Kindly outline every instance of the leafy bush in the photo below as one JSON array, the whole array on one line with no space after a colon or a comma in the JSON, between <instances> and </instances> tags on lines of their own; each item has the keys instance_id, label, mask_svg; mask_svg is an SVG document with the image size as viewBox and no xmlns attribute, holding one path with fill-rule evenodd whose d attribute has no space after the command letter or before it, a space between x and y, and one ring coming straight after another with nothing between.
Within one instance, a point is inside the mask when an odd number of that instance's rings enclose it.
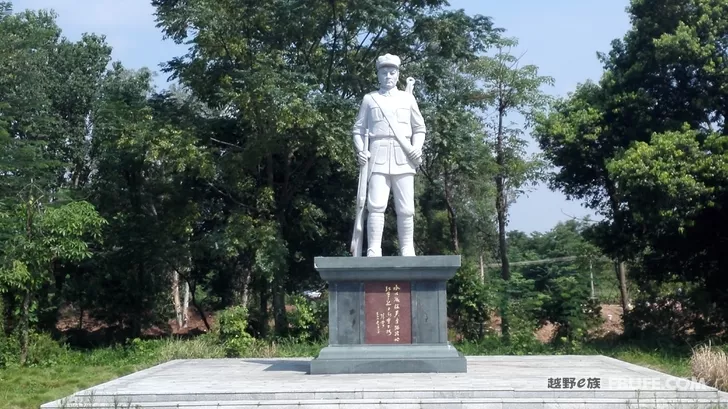
<instances>
[{"instance_id":1,"label":"leafy bush","mask_svg":"<svg viewBox=\"0 0 728 409\"><path fill-rule=\"evenodd\" d=\"M643 282L639 285L640 290L633 299L634 307L624 315L625 334L631 338L640 339L649 339L682 343L687 339L698 341L704 340L708 335L720 332L723 324L715 310L716 304L712 302L706 291L699 286L690 283L676 282L667 283Z\"/></svg>"},{"instance_id":2,"label":"leafy bush","mask_svg":"<svg viewBox=\"0 0 728 409\"><path fill-rule=\"evenodd\" d=\"M328 297L324 294L320 300L311 300L301 295L294 295L290 297L288 302L293 308L288 313L289 335L297 340L304 341L314 341L319 340L325 337L328 325Z\"/></svg>"},{"instance_id":3,"label":"leafy bush","mask_svg":"<svg viewBox=\"0 0 728 409\"><path fill-rule=\"evenodd\" d=\"M248 324L248 312L246 308L241 306L230 307L220 312L218 317L219 329L219 339L223 346L228 357L236 357L245 356L248 352L254 340L254 338L247 332Z\"/></svg>"},{"instance_id":4,"label":"leafy bush","mask_svg":"<svg viewBox=\"0 0 728 409\"><path fill-rule=\"evenodd\" d=\"M536 337L535 332L540 326L540 315L548 297L541 292L535 291L534 281L523 277L519 272L515 270L507 283L500 279L494 281L497 287L493 287L499 292L500 303L508 302L508 310L510 343L511 353L518 354L525 354L537 349L541 343Z\"/></svg>"},{"instance_id":5,"label":"leafy bush","mask_svg":"<svg viewBox=\"0 0 728 409\"><path fill-rule=\"evenodd\" d=\"M20 343L17 337L12 335L8 335L4 333L0 333L0 368L12 366L19 364L20 350Z\"/></svg>"},{"instance_id":6,"label":"leafy bush","mask_svg":"<svg viewBox=\"0 0 728 409\"><path fill-rule=\"evenodd\" d=\"M45 367L54 365L65 361L70 352L66 345L52 338L49 334L45 333L32 332L29 334L28 353L26 364L28 366L38 366ZM0 367L14 366L19 365L21 349L19 337L17 333L13 333L9 335L4 334L0 335Z\"/></svg>"},{"instance_id":7,"label":"leafy bush","mask_svg":"<svg viewBox=\"0 0 728 409\"><path fill-rule=\"evenodd\" d=\"M27 366L50 366L55 364L64 359L69 352L68 347L64 344L59 342L46 333L31 333L29 339Z\"/></svg>"},{"instance_id":8,"label":"leafy bush","mask_svg":"<svg viewBox=\"0 0 728 409\"><path fill-rule=\"evenodd\" d=\"M602 322L599 304L591 298L589 286L589 278L587 272L577 265L553 265L545 267L539 266L525 269L523 275L534 282L534 292L542 298L543 304L538 315L541 322L549 322L557 326L558 330L556 337L556 341L573 343L584 341L588 335L589 331L599 326Z\"/></svg>"},{"instance_id":9,"label":"leafy bush","mask_svg":"<svg viewBox=\"0 0 728 409\"><path fill-rule=\"evenodd\" d=\"M485 285L481 280L476 268L472 265L466 265L460 268L453 279L449 280L447 285L448 299L448 315L456 332L461 335L464 340L475 341L482 339L486 334L486 325L490 318L490 314L494 309L494 291Z\"/></svg>"}]
</instances>

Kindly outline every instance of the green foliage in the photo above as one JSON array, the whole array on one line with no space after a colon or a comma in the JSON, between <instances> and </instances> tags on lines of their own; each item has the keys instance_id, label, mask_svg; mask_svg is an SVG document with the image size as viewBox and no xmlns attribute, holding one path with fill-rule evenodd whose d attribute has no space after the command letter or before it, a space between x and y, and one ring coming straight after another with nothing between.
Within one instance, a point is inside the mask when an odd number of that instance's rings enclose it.
<instances>
[{"instance_id":1,"label":"green foliage","mask_svg":"<svg viewBox=\"0 0 728 409\"><path fill-rule=\"evenodd\" d=\"M511 279L507 281L500 278L496 279L494 284L499 298L498 302L501 310L510 311L510 330L509 339L516 345L520 344L522 349L527 349L536 341L535 332L542 324L540 316L548 296L536 290L535 280L525 277L518 271L514 271Z\"/></svg>"},{"instance_id":2,"label":"green foliage","mask_svg":"<svg viewBox=\"0 0 728 409\"><path fill-rule=\"evenodd\" d=\"M558 326L557 340L564 338L568 340L582 340L586 338L589 331L597 327L601 323L599 301L590 297L590 291L588 270L571 265L546 265L524 269L523 274L534 281L534 289L542 299L543 304L537 316L541 322L549 322Z\"/></svg>"},{"instance_id":3,"label":"green foliage","mask_svg":"<svg viewBox=\"0 0 728 409\"><path fill-rule=\"evenodd\" d=\"M68 347L54 339L48 333L41 333L33 332L30 337L27 365L32 366L39 366L46 367L55 365L62 362L69 353Z\"/></svg>"},{"instance_id":4,"label":"green foliage","mask_svg":"<svg viewBox=\"0 0 728 409\"><path fill-rule=\"evenodd\" d=\"M255 339L247 332L248 324L248 310L240 305L235 307L230 307L220 312L218 316L219 324L219 339L223 346L228 357L240 357L247 356L250 348Z\"/></svg>"},{"instance_id":5,"label":"green foliage","mask_svg":"<svg viewBox=\"0 0 728 409\"><path fill-rule=\"evenodd\" d=\"M67 362L70 351L67 345L59 342L46 333L40 333L34 331L29 334L26 365L32 367L49 367ZM20 333L17 331L0 340L0 368L7 367L17 367L21 353L21 348L22 342Z\"/></svg>"},{"instance_id":6,"label":"green foliage","mask_svg":"<svg viewBox=\"0 0 728 409\"><path fill-rule=\"evenodd\" d=\"M6 334L4 331L0 336L0 368L4 368L10 366L17 366L19 362L20 352L20 343L17 334Z\"/></svg>"},{"instance_id":7,"label":"green foliage","mask_svg":"<svg viewBox=\"0 0 728 409\"><path fill-rule=\"evenodd\" d=\"M455 276L447 282L448 302L448 317L450 318L452 327L464 340L473 341L479 340L486 336L488 332L486 329L490 320L491 315L495 308L495 292L490 286L485 284L477 272L476 268L471 265L465 265L458 270Z\"/></svg>"},{"instance_id":8,"label":"green foliage","mask_svg":"<svg viewBox=\"0 0 728 409\"><path fill-rule=\"evenodd\" d=\"M551 183L571 197L586 200L589 206L606 216L607 220L594 227L594 239L607 254L620 261L631 260L633 277L640 286L680 281L698 284L713 307L706 309L694 304L684 306L724 324L728 318L728 298L726 294L725 251L717 243L725 242L728 226L725 216L728 174L725 156L726 132L726 89L719 85L727 73L723 51L728 18L728 6L721 2L697 0L677 1L634 0L629 8L632 27L623 39L615 41L609 54L599 55L606 69L598 84L588 83L578 87L575 93L555 104L550 114L539 118L535 134L547 156L557 168Z\"/></svg>"},{"instance_id":9,"label":"green foliage","mask_svg":"<svg viewBox=\"0 0 728 409\"><path fill-rule=\"evenodd\" d=\"M292 307L288 314L289 331L288 336L302 342L308 342L317 341L328 338L328 294L323 294L321 300L312 300L302 295L298 295L290 296L287 304Z\"/></svg>"}]
</instances>

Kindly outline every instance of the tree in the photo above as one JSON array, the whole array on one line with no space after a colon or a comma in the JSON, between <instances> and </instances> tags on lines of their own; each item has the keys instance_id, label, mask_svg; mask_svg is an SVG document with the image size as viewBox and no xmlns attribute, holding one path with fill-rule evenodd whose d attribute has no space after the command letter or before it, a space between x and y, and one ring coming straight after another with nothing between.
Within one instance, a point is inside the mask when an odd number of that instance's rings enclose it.
<instances>
[{"instance_id":1,"label":"tree","mask_svg":"<svg viewBox=\"0 0 728 409\"><path fill-rule=\"evenodd\" d=\"M217 165L222 173L215 187L245 206L238 206L239 218L256 220L269 239L264 246L239 243L256 252L243 257L251 263L247 269L260 272L251 280L259 294L261 321L267 324L268 296L272 296L276 333L284 335L288 328L284 306L286 291L315 280L312 257L327 254L345 254L352 217L351 199L356 185L354 160L349 136L358 100L375 85L374 60L384 51L400 55L407 70L429 72L422 80L427 88L438 81L443 63L467 60L486 48L495 35L490 19L481 16L469 17L461 11L444 11L444 1L359 3L335 1L274 1L270 2L197 0L190 2L155 0L159 25L166 35L178 42L188 41L192 46L189 54L169 62L166 69L206 105L215 109L226 109L224 132L203 139L211 151L219 152Z\"/></svg>"},{"instance_id":2,"label":"tree","mask_svg":"<svg viewBox=\"0 0 728 409\"><path fill-rule=\"evenodd\" d=\"M215 175L209 153L197 145L193 114L187 112L173 100L151 98L151 76L148 70L135 71L127 70L116 62L104 80L99 101L92 117L94 123L90 159L93 172L84 190L109 221L104 249L95 260L95 273L86 285L94 286L99 297L94 304L96 316L131 329L131 336L139 336L144 325L156 319L154 313L160 311L162 297L171 295L167 291L175 273L191 269L193 238L202 220L204 196L210 189L201 187Z\"/></svg>"},{"instance_id":3,"label":"tree","mask_svg":"<svg viewBox=\"0 0 728 409\"><path fill-rule=\"evenodd\" d=\"M23 196L25 202L8 211L0 213L0 229L11 238L5 242L0 257L0 292L14 291L22 298L19 322L21 348L20 363L24 365L27 357L32 304L37 301L37 291L45 284L52 280L54 265L65 262L76 263L91 256L87 240L96 240L100 238L102 226L105 222L89 202L74 202L59 206L49 203L43 192L31 185Z\"/></svg>"},{"instance_id":4,"label":"tree","mask_svg":"<svg viewBox=\"0 0 728 409\"><path fill-rule=\"evenodd\" d=\"M495 204L498 222L498 245L501 262L501 278L507 282L511 277L507 251L506 228L509 205L528 184L537 181L542 165L538 158L525 158L526 141L522 137L524 130L528 128L537 112L546 106L548 98L541 90L541 86L552 84L553 78L539 75L537 67L530 65L519 67L520 58L513 55L510 50L518 43L513 39L505 39L498 42L496 55L480 58L469 66L468 71L476 81L483 82L479 97L486 113L490 115L486 140L492 145L496 164L495 180L496 194ZM507 339L509 335L508 324L507 301L504 301L501 313L503 336ZM525 120L523 129L507 123L510 114L521 114Z\"/></svg>"},{"instance_id":5,"label":"tree","mask_svg":"<svg viewBox=\"0 0 728 409\"><path fill-rule=\"evenodd\" d=\"M626 261L634 257L636 250L629 247L633 240L627 232L630 216L621 205L622 201L616 185L607 168L608 163L622 148L626 143L627 134L613 130L613 121L610 117L610 105L613 97L608 89L588 81L579 87L568 99L555 102L548 116L542 115L538 117L534 133L546 157L557 169L551 176L550 182L551 186L564 192L567 198L585 200L587 206L606 216L607 222L599 224L592 235L605 251L616 260L616 275L618 279L623 311L628 311L629 297L627 292Z\"/></svg>"},{"instance_id":6,"label":"tree","mask_svg":"<svg viewBox=\"0 0 728 409\"><path fill-rule=\"evenodd\" d=\"M599 55L606 69L599 84L585 84L566 100L559 103L550 115L541 119L537 131L540 143L549 158L559 169L552 183L570 196L587 200L588 205L608 217L606 222L596 226L595 236L603 249L618 261L624 306L627 307L625 261L633 260L635 277L641 284L670 282L677 276L691 281L714 302L723 303L713 272L722 257L716 252L704 251L712 245L697 241L709 236L711 244L722 237L723 223L707 222L709 215L717 215L722 205L721 152L719 135L725 134L726 97L723 87L728 72L724 63L725 35L728 28L728 6L722 2L706 0L675 1L633 0L629 9L633 28L620 40L614 41L610 53ZM693 245L704 245L690 254L675 247L689 248ZM677 187L685 188L684 195L674 193ZM697 151L712 152L706 158ZM703 166L713 166L710 171L703 171ZM688 229L696 234L686 236Z\"/></svg>"},{"instance_id":7,"label":"tree","mask_svg":"<svg viewBox=\"0 0 728 409\"><path fill-rule=\"evenodd\" d=\"M547 233L533 233L529 235L516 231L509 232L509 250L517 273L527 280L532 280L533 286L531 292L525 292L522 297L542 298L540 308L535 312L540 326L547 322L557 326L556 340L580 341L585 338L589 330L594 328L599 322L599 301L592 294L592 273L594 269L599 277L604 268L601 254L595 246L587 241L584 233L590 226L583 222L571 220L557 225Z\"/></svg>"},{"instance_id":8,"label":"tree","mask_svg":"<svg viewBox=\"0 0 728 409\"><path fill-rule=\"evenodd\" d=\"M477 220L477 226L491 225L490 220L478 212L483 210L474 206L473 202L481 199L486 192L477 191L477 187L488 180L482 175L493 171L492 160L487 148L482 142L482 123L474 110L476 89L474 81L463 74L461 65L451 65L451 72L444 72L437 82L437 88L431 87L422 93L423 98L419 102L427 119L428 134L424 151L425 155L421 171L426 183L420 205L429 221L423 220L425 225L431 227L435 226L434 220L438 214L437 210L444 207L448 224L449 250L459 255L463 249L461 230L468 229L468 223L459 217L460 213L470 210L469 216L476 218L481 215L485 220ZM466 242L465 246L482 249L483 241L475 238L472 242ZM442 247L433 242L424 250L428 253L438 250Z\"/></svg>"},{"instance_id":9,"label":"tree","mask_svg":"<svg viewBox=\"0 0 728 409\"><path fill-rule=\"evenodd\" d=\"M722 267L727 264L723 243L728 235L728 226L724 213L728 195L728 153L726 149L727 136L716 133L702 138L698 130L686 130L655 134L651 141L634 144L621 158L610 163L609 170L619 184L632 213L638 241L646 248L642 256L645 270L639 278L640 287L655 301L665 295L658 290L661 284L699 283L698 287L684 284L687 299L683 301L684 307L697 313L690 326L701 336L719 332L728 320L728 295L725 291L726 279Z\"/></svg>"},{"instance_id":10,"label":"tree","mask_svg":"<svg viewBox=\"0 0 728 409\"><path fill-rule=\"evenodd\" d=\"M0 52L4 57L0 64L0 184L0 211L4 216L0 236L7 246L0 250L0 257L5 277L0 282L8 309L0 312L4 318L14 310L20 310L16 327L20 328L23 351L27 352L27 338L31 319L38 321L38 328L45 329L55 324L70 260L88 259L86 232L96 231L100 220L86 201L74 200L74 189L85 171L82 167L87 143L86 121L97 90L96 85L111 52L101 37L89 35L74 43L62 38L53 13L27 11L14 14L9 3L1 2L0 7ZM69 225L57 218L65 214L74 225Z\"/></svg>"}]
</instances>

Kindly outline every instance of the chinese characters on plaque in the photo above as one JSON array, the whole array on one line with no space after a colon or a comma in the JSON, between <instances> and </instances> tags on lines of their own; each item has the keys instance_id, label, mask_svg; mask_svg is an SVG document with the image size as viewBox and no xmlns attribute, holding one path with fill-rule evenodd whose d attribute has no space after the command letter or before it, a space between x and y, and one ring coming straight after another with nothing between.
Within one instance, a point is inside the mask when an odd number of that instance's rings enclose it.
<instances>
[{"instance_id":1,"label":"chinese characters on plaque","mask_svg":"<svg viewBox=\"0 0 728 409\"><path fill-rule=\"evenodd\" d=\"M411 344L411 295L409 282L366 282L365 287L365 306L366 344Z\"/></svg>"}]
</instances>

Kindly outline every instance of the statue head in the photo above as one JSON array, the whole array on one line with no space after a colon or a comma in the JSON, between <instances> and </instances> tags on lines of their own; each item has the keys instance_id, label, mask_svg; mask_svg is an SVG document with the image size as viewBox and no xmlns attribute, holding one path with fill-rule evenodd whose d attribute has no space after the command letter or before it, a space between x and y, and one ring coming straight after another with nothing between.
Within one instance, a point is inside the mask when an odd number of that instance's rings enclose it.
<instances>
[{"instance_id":1,"label":"statue head","mask_svg":"<svg viewBox=\"0 0 728 409\"><path fill-rule=\"evenodd\" d=\"M399 79L399 68L401 64L400 58L394 55L386 54L377 58L376 65L379 83L381 89L388 90L395 88Z\"/></svg>"}]
</instances>

